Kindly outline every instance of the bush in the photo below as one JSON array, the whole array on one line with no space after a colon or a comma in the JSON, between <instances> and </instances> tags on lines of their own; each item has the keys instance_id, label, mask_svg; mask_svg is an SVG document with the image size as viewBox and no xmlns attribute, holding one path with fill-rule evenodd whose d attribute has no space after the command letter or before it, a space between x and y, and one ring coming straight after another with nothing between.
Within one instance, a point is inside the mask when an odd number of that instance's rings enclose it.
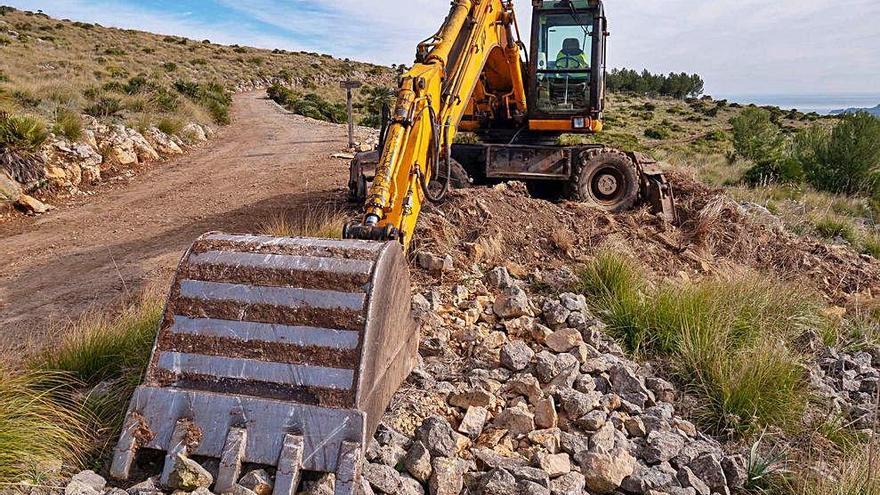
<instances>
[{"instance_id":1,"label":"bush","mask_svg":"<svg viewBox=\"0 0 880 495\"><path fill-rule=\"evenodd\" d=\"M178 120L166 117L161 119L156 126L159 130L168 135L176 135L181 132L184 126L182 122Z\"/></svg>"},{"instance_id":2,"label":"bush","mask_svg":"<svg viewBox=\"0 0 880 495\"><path fill-rule=\"evenodd\" d=\"M771 114L767 110L756 108L746 108L737 116L732 119L734 148L737 155L743 158L753 161L758 164L778 162L783 158L785 147L785 142L778 126L771 121Z\"/></svg>"},{"instance_id":3,"label":"bush","mask_svg":"<svg viewBox=\"0 0 880 495\"><path fill-rule=\"evenodd\" d=\"M59 109L56 113L55 122L53 126L53 133L63 136L72 141L77 141L82 138L83 131L82 120L78 114L68 109Z\"/></svg>"},{"instance_id":4,"label":"bush","mask_svg":"<svg viewBox=\"0 0 880 495\"><path fill-rule=\"evenodd\" d=\"M0 148L3 148L22 151L35 151L48 139L48 133L45 123L37 117L31 116L16 116L10 115L0 112Z\"/></svg>"},{"instance_id":5,"label":"bush","mask_svg":"<svg viewBox=\"0 0 880 495\"><path fill-rule=\"evenodd\" d=\"M375 87L368 87L363 90L362 94L365 98L362 108L367 115L361 119L360 125L376 128L381 127L383 107L393 108L396 98L396 92L393 88L387 87L377 86Z\"/></svg>"},{"instance_id":6,"label":"bush","mask_svg":"<svg viewBox=\"0 0 880 495\"><path fill-rule=\"evenodd\" d=\"M204 84L188 81L179 80L174 83L174 88L180 93L195 101L208 110L215 122L221 125L226 125L230 123L229 108L232 102L232 98L228 91L220 84L215 82Z\"/></svg>"},{"instance_id":7,"label":"bush","mask_svg":"<svg viewBox=\"0 0 880 495\"><path fill-rule=\"evenodd\" d=\"M41 102L41 98L37 96L26 90L16 89L12 91L12 97L17 103L23 107L28 108L35 108L39 106Z\"/></svg>"},{"instance_id":8,"label":"bush","mask_svg":"<svg viewBox=\"0 0 880 495\"><path fill-rule=\"evenodd\" d=\"M880 120L864 112L845 116L830 132L819 126L814 126L799 133L795 139L794 155L804 168L808 181L817 189L840 193L857 193L880 194Z\"/></svg>"},{"instance_id":9,"label":"bush","mask_svg":"<svg viewBox=\"0 0 880 495\"><path fill-rule=\"evenodd\" d=\"M344 105L333 103L323 99L321 96L311 93L301 97L289 89L279 84L273 84L267 91L267 95L272 99L294 113L315 119L337 123L342 123L347 122L347 110Z\"/></svg>"},{"instance_id":10,"label":"bush","mask_svg":"<svg viewBox=\"0 0 880 495\"><path fill-rule=\"evenodd\" d=\"M176 110L180 101L177 96L165 88L159 88L152 96L152 101L154 105L164 112L172 112Z\"/></svg>"},{"instance_id":11,"label":"bush","mask_svg":"<svg viewBox=\"0 0 880 495\"><path fill-rule=\"evenodd\" d=\"M162 66L165 71L169 73L174 72L178 69L178 65L176 63L172 62L167 62L162 65Z\"/></svg>"},{"instance_id":12,"label":"bush","mask_svg":"<svg viewBox=\"0 0 880 495\"><path fill-rule=\"evenodd\" d=\"M778 161L763 161L757 164L746 172L744 179L748 184L755 185L768 185L772 183L783 184L802 184L806 175L799 161L793 158L789 157L783 158Z\"/></svg>"},{"instance_id":13,"label":"bush","mask_svg":"<svg viewBox=\"0 0 880 495\"><path fill-rule=\"evenodd\" d=\"M661 140L668 139L671 135L670 131L666 128L661 127L659 128L650 128L645 130L644 133L645 137L652 139Z\"/></svg>"},{"instance_id":14,"label":"bush","mask_svg":"<svg viewBox=\"0 0 880 495\"><path fill-rule=\"evenodd\" d=\"M845 219L829 216L818 220L815 224L816 232L824 238L833 240L840 238L854 245L859 241L858 233L854 225Z\"/></svg>"},{"instance_id":15,"label":"bush","mask_svg":"<svg viewBox=\"0 0 880 495\"><path fill-rule=\"evenodd\" d=\"M110 117L115 116L122 111L122 105L120 100L116 98L108 96L103 96L96 99L96 101L84 109L84 113L85 113L94 117Z\"/></svg>"},{"instance_id":16,"label":"bush","mask_svg":"<svg viewBox=\"0 0 880 495\"><path fill-rule=\"evenodd\" d=\"M666 283L653 288L646 283L639 269L632 261L610 254L602 254L592 263L580 271L578 289L587 295L592 305L608 324L610 332L624 343L629 351L636 354L665 357L673 364L675 376L699 395L698 417L705 426L718 433L741 434L763 426L785 427L795 423L804 408L807 394L801 368L802 358L787 345L808 329L820 328L825 324L819 303L788 286L784 286L757 275L679 284Z\"/></svg>"},{"instance_id":17,"label":"bush","mask_svg":"<svg viewBox=\"0 0 880 495\"><path fill-rule=\"evenodd\" d=\"M283 106L291 105L297 98L297 97L294 91L278 83L275 83L269 87L267 91L267 95L270 99Z\"/></svg>"}]
</instances>

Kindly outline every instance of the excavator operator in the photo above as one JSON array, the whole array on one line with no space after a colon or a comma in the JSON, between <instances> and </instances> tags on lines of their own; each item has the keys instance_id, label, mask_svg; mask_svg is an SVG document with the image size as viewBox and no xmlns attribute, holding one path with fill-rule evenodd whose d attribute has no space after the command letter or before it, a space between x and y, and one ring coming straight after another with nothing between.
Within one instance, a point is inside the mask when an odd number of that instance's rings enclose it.
<instances>
[{"instance_id":1,"label":"excavator operator","mask_svg":"<svg viewBox=\"0 0 880 495\"><path fill-rule=\"evenodd\" d=\"M589 63L585 53L582 49L579 40L575 38L568 38L563 41L562 49L558 54L555 67L558 69L589 69Z\"/></svg>"}]
</instances>

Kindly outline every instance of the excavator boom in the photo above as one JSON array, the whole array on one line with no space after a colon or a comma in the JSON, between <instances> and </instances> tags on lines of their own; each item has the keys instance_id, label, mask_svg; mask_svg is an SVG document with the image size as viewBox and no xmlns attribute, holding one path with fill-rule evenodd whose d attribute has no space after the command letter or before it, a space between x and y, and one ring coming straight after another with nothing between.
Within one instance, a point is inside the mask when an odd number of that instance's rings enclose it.
<instances>
[{"instance_id":1,"label":"excavator boom","mask_svg":"<svg viewBox=\"0 0 880 495\"><path fill-rule=\"evenodd\" d=\"M416 64L401 79L397 100L371 187L367 195L363 219L348 227L345 236L364 239L399 240L406 248L412 239L421 207L426 201L443 195L444 191L435 194L427 186L451 158L450 149L465 113L477 111L493 118L524 119L527 112L527 99L524 81L525 68L521 56L522 44L516 34L515 13L511 2L500 0L455 0L446 21L438 33L419 45ZM478 92L480 97L475 104L474 94Z\"/></svg>"}]
</instances>

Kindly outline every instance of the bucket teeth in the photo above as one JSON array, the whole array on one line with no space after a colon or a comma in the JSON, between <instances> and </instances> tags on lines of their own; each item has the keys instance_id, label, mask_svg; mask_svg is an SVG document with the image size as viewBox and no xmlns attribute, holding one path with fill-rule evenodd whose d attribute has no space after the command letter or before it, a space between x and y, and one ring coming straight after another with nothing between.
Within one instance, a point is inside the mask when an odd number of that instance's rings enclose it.
<instances>
[{"instance_id":1,"label":"bucket teeth","mask_svg":"<svg viewBox=\"0 0 880 495\"><path fill-rule=\"evenodd\" d=\"M215 233L206 235L197 241L180 263L143 385L134 394L111 474L125 480L138 447L168 451L169 460L180 454L220 458L224 469L218 483L224 489L237 475L242 462L276 466L288 486L281 493L293 490L302 470L340 473L352 488L358 484L359 467L350 464L362 457L361 449L375 429L392 395L415 364L418 336L410 313L409 274L401 247L395 243L242 236ZM199 430L199 439L180 451L181 423Z\"/></svg>"}]
</instances>

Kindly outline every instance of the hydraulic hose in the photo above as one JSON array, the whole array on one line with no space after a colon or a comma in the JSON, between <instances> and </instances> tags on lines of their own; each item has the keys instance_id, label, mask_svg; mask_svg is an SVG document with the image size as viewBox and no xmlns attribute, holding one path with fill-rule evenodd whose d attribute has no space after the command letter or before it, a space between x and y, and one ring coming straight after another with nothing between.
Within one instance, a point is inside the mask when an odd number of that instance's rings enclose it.
<instances>
[{"instance_id":1,"label":"hydraulic hose","mask_svg":"<svg viewBox=\"0 0 880 495\"><path fill-rule=\"evenodd\" d=\"M441 135L440 126L436 118L436 113L430 103L427 105L432 128L431 134L433 151L431 163L432 177L441 177L438 170L442 154L446 171L445 178L437 182L441 182L441 190L437 195L433 195L430 189L430 183L425 180L425 175L420 173L419 180L425 197L432 203L438 203L444 200L450 188L451 180L451 161L449 145L445 143L447 134L443 133L443 142L441 142ZM445 146L445 153L441 154L441 148Z\"/></svg>"}]
</instances>

